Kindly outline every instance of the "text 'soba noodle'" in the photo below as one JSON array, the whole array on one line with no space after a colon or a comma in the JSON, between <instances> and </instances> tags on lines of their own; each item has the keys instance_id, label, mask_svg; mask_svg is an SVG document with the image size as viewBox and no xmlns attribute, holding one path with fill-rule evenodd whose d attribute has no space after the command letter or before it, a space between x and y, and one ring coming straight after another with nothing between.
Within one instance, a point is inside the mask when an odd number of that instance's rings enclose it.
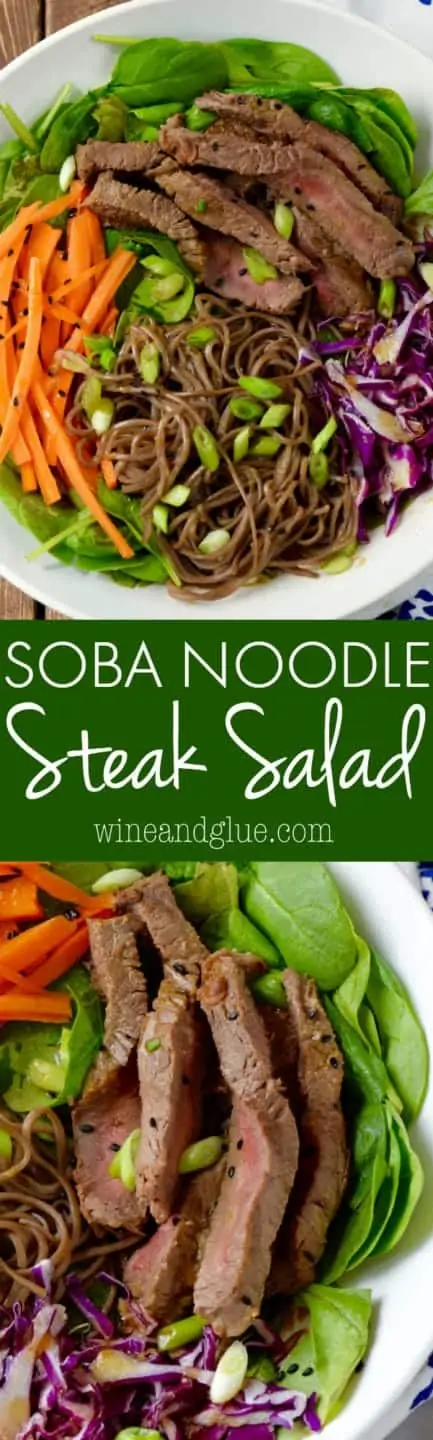
<instances>
[{"instance_id":1,"label":"text 'soba noodle'","mask_svg":"<svg viewBox=\"0 0 433 1440\"><path fill-rule=\"evenodd\" d=\"M43 1260L50 1260L52 1265L54 1299L61 1297L65 1274L72 1269L87 1281L103 1269L115 1274L117 1258L138 1241L136 1235L121 1236L112 1242L101 1229L100 1236L88 1227L81 1215L72 1175L73 1154L71 1145L59 1116L51 1110L34 1110L21 1122L12 1117L9 1111L0 1111L0 1128L10 1135L13 1147L12 1160L0 1173L0 1303L10 1305L19 1300L23 1302L29 1294L44 1295L44 1287L32 1273L33 1267ZM108 1294L106 1307L114 1296Z\"/></svg>"},{"instance_id":2,"label":"text 'soba noodle'","mask_svg":"<svg viewBox=\"0 0 433 1440\"><path fill-rule=\"evenodd\" d=\"M347 475L341 473L341 456L337 447L329 452L330 478L324 491L309 480L308 467L312 433L311 410L314 403L309 369L299 363L299 349L310 328L307 311L295 329L288 317L231 306L214 298L204 294L197 297L195 319L165 328L152 321L131 327L112 374L104 381L104 391L115 403L114 420L99 449L110 456L123 491L141 497L145 539L150 535L153 508L177 481L190 487L190 499L182 510L170 509L168 533L159 540L184 586L171 594L190 599L217 599L260 577L290 570L313 573L320 564L357 537L357 511ZM234 437L242 424L232 413L228 403L235 393L239 396L239 376L253 374L280 382L291 410L281 430L282 446L275 458L259 458L250 454L239 464L232 459ZM217 442L222 460L215 474L201 466L191 435L196 425L206 426ZM156 386L145 385L138 370L141 348L150 342L158 347L161 372ZM79 391L68 423L84 437L79 442L83 459L92 433L81 407ZM221 549L204 555L198 547L206 535L212 530L226 530L230 538ZM187 343L192 332L206 323L216 334L203 350Z\"/></svg>"}]
</instances>

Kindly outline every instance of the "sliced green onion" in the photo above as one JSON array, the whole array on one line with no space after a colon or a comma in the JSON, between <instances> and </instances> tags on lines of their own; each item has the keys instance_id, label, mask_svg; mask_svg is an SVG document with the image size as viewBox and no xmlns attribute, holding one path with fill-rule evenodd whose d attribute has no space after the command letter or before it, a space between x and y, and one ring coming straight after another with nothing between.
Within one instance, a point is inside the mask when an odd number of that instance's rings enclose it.
<instances>
[{"instance_id":1,"label":"sliced green onion","mask_svg":"<svg viewBox=\"0 0 433 1440\"><path fill-rule=\"evenodd\" d=\"M153 524L156 530L162 533L167 533L169 521L169 513L166 505L162 503L158 503L153 507L152 516Z\"/></svg>"},{"instance_id":2,"label":"sliced green onion","mask_svg":"<svg viewBox=\"0 0 433 1440\"><path fill-rule=\"evenodd\" d=\"M30 1063L27 1070L26 1077L27 1081L32 1085L55 1094L60 1094L64 1087L65 1077L65 1068L60 1065L39 1059L36 1056Z\"/></svg>"},{"instance_id":3,"label":"sliced green onion","mask_svg":"<svg viewBox=\"0 0 433 1440\"><path fill-rule=\"evenodd\" d=\"M169 1351L182 1348L193 1341L200 1339L206 1322L202 1316L194 1315L175 1322L159 1330L157 1338L157 1343L159 1351Z\"/></svg>"},{"instance_id":4,"label":"sliced green onion","mask_svg":"<svg viewBox=\"0 0 433 1440\"><path fill-rule=\"evenodd\" d=\"M158 348L153 342L144 345L140 353L140 358L139 363L140 373L145 383L154 385L158 378L160 370L160 356Z\"/></svg>"},{"instance_id":5,"label":"sliced green onion","mask_svg":"<svg viewBox=\"0 0 433 1440\"><path fill-rule=\"evenodd\" d=\"M0 103L0 111L4 116L10 127L17 136L28 149L33 152L37 152L37 145L34 136L31 131L25 124L11 105L6 102Z\"/></svg>"},{"instance_id":6,"label":"sliced green onion","mask_svg":"<svg viewBox=\"0 0 433 1440\"><path fill-rule=\"evenodd\" d=\"M12 1158L13 1148L11 1135L3 1128L0 1131L0 1158L9 1162Z\"/></svg>"},{"instance_id":7,"label":"sliced green onion","mask_svg":"<svg viewBox=\"0 0 433 1440\"><path fill-rule=\"evenodd\" d=\"M152 300L158 303L169 301L179 294L184 289L185 281L185 276L179 271L173 271L162 278L155 281L152 288Z\"/></svg>"},{"instance_id":8,"label":"sliced green onion","mask_svg":"<svg viewBox=\"0 0 433 1440\"><path fill-rule=\"evenodd\" d=\"M185 116L186 124L188 129L194 131L205 131L217 118L215 112L204 110L194 104L187 109Z\"/></svg>"},{"instance_id":9,"label":"sliced green onion","mask_svg":"<svg viewBox=\"0 0 433 1440\"><path fill-rule=\"evenodd\" d=\"M243 255L247 269L254 283L259 284L263 284L270 279L276 279L278 274L276 267L269 262L260 252L251 247L243 247Z\"/></svg>"},{"instance_id":10,"label":"sliced green onion","mask_svg":"<svg viewBox=\"0 0 433 1440\"><path fill-rule=\"evenodd\" d=\"M433 290L433 262L424 261L419 264L418 269L423 280L429 290Z\"/></svg>"},{"instance_id":11,"label":"sliced green onion","mask_svg":"<svg viewBox=\"0 0 433 1440\"><path fill-rule=\"evenodd\" d=\"M203 554L210 555L220 550L227 544L230 539L230 533L224 529L215 529L207 534L201 541L198 546L199 551Z\"/></svg>"},{"instance_id":12,"label":"sliced green onion","mask_svg":"<svg viewBox=\"0 0 433 1440\"><path fill-rule=\"evenodd\" d=\"M116 1433L115 1440L164 1440L160 1431L139 1427L128 1427Z\"/></svg>"},{"instance_id":13,"label":"sliced green onion","mask_svg":"<svg viewBox=\"0 0 433 1440\"><path fill-rule=\"evenodd\" d=\"M294 226L294 215L291 207L282 202L278 202L275 207L274 212L274 226L278 233L283 239L290 240Z\"/></svg>"},{"instance_id":14,"label":"sliced green onion","mask_svg":"<svg viewBox=\"0 0 433 1440\"><path fill-rule=\"evenodd\" d=\"M397 287L394 280L388 279L381 282L377 307L378 313L384 319L389 320L393 318L395 310L397 295ZM433 266L432 268L432 276L433 274Z\"/></svg>"},{"instance_id":15,"label":"sliced green onion","mask_svg":"<svg viewBox=\"0 0 433 1440\"><path fill-rule=\"evenodd\" d=\"M202 214L206 213L208 206L208 202L203 198L197 202L195 209L198 214Z\"/></svg>"},{"instance_id":16,"label":"sliced green onion","mask_svg":"<svg viewBox=\"0 0 433 1440\"><path fill-rule=\"evenodd\" d=\"M112 424L114 413L114 402L107 398L101 400L99 405L93 412L91 419L92 428L98 436L105 434Z\"/></svg>"},{"instance_id":17,"label":"sliced green onion","mask_svg":"<svg viewBox=\"0 0 433 1440\"><path fill-rule=\"evenodd\" d=\"M329 463L326 454L322 453L315 454L310 453L309 466L309 474L312 481L319 489L325 486L329 477Z\"/></svg>"},{"instance_id":18,"label":"sliced green onion","mask_svg":"<svg viewBox=\"0 0 433 1440\"><path fill-rule=\"evenodd\" d=\"M180 101L178 102L171 102L135 108L133 112L136 117L153 125L160 127L169 118L182 112L184 107Z\"/></svg>"},{"instance_id":19,"label":"sliced green onion","mask_svg":"<svg viewBox=\"0 0 433 1440\"><path fill-rule=\"evenodd\" d=\"M257 420L261 418L263 414L263 405L252 400L244 399L241 397L235 397L229 401L229 408L232 414L237 418L248 422Z\"/></svg>"},{"instance_id":20,"label":"sliced green onion","mask_svg":"<svg viewBox=\"0 0 433 1440\"><path fill-rule=\"evenodd\" d=\"M142 879L142 872L132 868L119 868L107 872L101 877L96 880L92 886L92 892L96 894L101 894L108 891L125 888Z\"/></svg>"},{"instance_id":21,"label":"sliced green onion","mask_svg":"<svg viewBox=\"0 0 433 1440\"><path fill-rule=\"evenodd\" d=\"M41 140L49 131L58 112L68 99L72 89L72 82L66 82L58 93L51 108L42 118L36 131L38 140Z\"/></svg>"},{"instance_id":22,"label":"sliced green onion","mask_svg":"<svg viewBox=\"0 0 433 1440\"><path fill-rule=\"evenodd\" d=\"M56 549L56 547L71 536L79 533L81 529L84 529L91 520L90 512L85 508L79 512L78 518L74 517L74 519L66 525L62 531L56 533L46 541L36 547L30 552L25 557L28 562L32 562L42 555Z\"/></svg>"},{"instance_id":23,"label":"sliced green onion","mask_svg":"<svg viewBox=\"0 0 433 1440\"><path fill-rule=\"evenodd\" d=\"M282 393L282 388L277 384L260 376L254 376L244 375L239 378L238 384L241 389L245 390L259 400L269 400L278 399Z\"/></svg>"},{"instance_id":24,"label":"sliced green onion","mask_svg":"<svg viewBox=\"0 0 433 1440\"><path fill-rule=\"evenodd\" d=\"M66 193L69 189L72 182L76 174L76 165L75 156L72 154L66 158L61 167L59 174L59 188L62 193Z\"/></svg>"},{"instance_id":25,"label":"sliced green onion","mask_svg":"<svg viewBox=\"0 0 433 1440\"><path fill-rule=\"evenodd\" d=\"M337 429L337 420L332 416L321 430L314 438L311 447L311 453L315 456L326 450L329 443L333 437Z\"/></svg>"},{"instance_id":26,"label":"sliced green onion","mask_svg":"<svg viewBox=\"0 0 433 1440\"><path fill-rule=\"evenodd\" d=\"M210 1398L212 1403L219 1406L225 1404L235 1397L243 1387L248 1367L248 1352L246 1346L238 1340L232 1343L224 1353L218 1363L211 1382L210 1391Z\"/></svg>"},{"instance_id":27,"label":"sliced green onion","mask_svg":"<svg viewBox=\"0 0 433 1440\"><path fill-rule=\"evenodd\" d=\"M130 1193L134 1192L136 1187L135 1168L135 1161L141 1136L141 1129L135 1129L126 1139L118 1152L114 1157L109 1167L109 1172L110 1178L119 1180Z\"/></svg>"},{"instance_id":28,"label":"sliced green onion","mask_svg":"<svg viewBox=\"0 0 433 1440\"><path fill-rule=\"evenodd\" d=\"M202 465L209 471L214 472L219 468L220 460L220 454L215 440L211 432L205 426L197 425L193 431L193 439L196 450Z\"/></svg>"},{"instance_id":29,"label":"sliced green onion","mask_svg":"<svg viewBox=\"0 0 433 1440\"><path fill-rule=\"evenodd\" d=\"M269 407L260 421L260 428L265 429L278 429L284 422L292 407L288 404L274 404Z\"/></svg>"},{"instance_id":30,"label":"sliced green onion","mask_svg":"<svg viewBox=\"0 0 433 1440\"><path fill-rule=\"evenodd\" d=\"M161 1040L156 1037L145 1042L145 1049L147 1053L151 1054L157 1051L161 1048Z\"/></svg>"},{"instance_id":31,"label":"sliced green onion","mask_svg":"<svg viewBox=\"0 0 433 1440\"><path fill-rule=\"evenodd\" d=\"M329 574L334 575L343 573L352 567L354 557L357 547L357 542L354 541L338 554L328 560L321 565L321 569Z\"/></svg>"},{"instance_id":32,"label":"sliced green onion","mask_svg":"<svg viewBox=\"0 0 433 1440\"><path fill-rule=\"evenodd\" d=\"M206 345L216 338L216 331L211 327L203 326L195 329L188 334L184 343L197 348L205 348Z\"/></svg>"},{"instance_id":33,"label":"sliced green onion","mask_svg":"<svg viewBox=\"0 0 433 1440\"><path fill-rule=\"evenodd\" d=\"M176 484L164 495L163 499L165 504L178 508L185 504L189 498L191 491L189 486L182 484Z\"/></svg>"},{"instance_id":34,"label":"sliced green onion","mask_svg":"<svg viewBox=\"0 0 433 1440\"><path fill-rule=\"evenodd\" d=\"M100 380L95 376L89 376L84 385L80 396L81 404L90 422L94 413L101 403L102 389Z\"/></svg>"},{"instance_id":35,"label":"sliced green onion","mask_svg":"<svg viewBox=\"0 0 433 1440\"><path fill-rule=\"evenodd\" d=\"M245 426L244 428L238 431L234 438L233 445L233 458L235 462L239 462L243 460L248 453L251 435L251 429L249 426Z\"/></svg>"},{"instance_id":36,"label":"sliced green onion","mask_svg":"<svg viewBox=\"0 0 433 1440\"><path fill-rule=\"evenodd\" d=\"M272 1004L281 1008L288 1008L288 1004L285 990L280 977L276 972L270 972L259 977L253 982L252 989L255 999L260 1003Z\"/></svg>"},{"instance_id":37,"label":"sliced green onion","mask_svg":"<svg viewBox=\"0 0 433 1440\"><path fill-rule=\"evenodd\" d=\"M282 443L281 437L274 435L270 435L268 436L264 436L257 440L252 449L252 453L256 455L272 457L278 453Z\"/></svg>"},{"instance_id":38,"label":"sliced green onion","mask_svg":"<svg viewBox=\"0 0 433 1440\"><path fill-rule=\"evenodd\" d=\"M173 261L158 255L153 254L143 258L141 261L142 266L151 273L160 277L164 277L174 273L178 273L175 266L173 265Z\"/></svg>"},{"instance_id":39,"label":"sliced green onion","mask_svg":"<svg viewBox=\"0 0 433 1440\"><path fill-rule=\"evenodd\" d=\"M220 1159L223 1148L222 1138L218 1136L211 1136L192 1144L184 1150L179 1160L178 1173L182 1175L210 1168Z\"/></svg>"}]
</instances>

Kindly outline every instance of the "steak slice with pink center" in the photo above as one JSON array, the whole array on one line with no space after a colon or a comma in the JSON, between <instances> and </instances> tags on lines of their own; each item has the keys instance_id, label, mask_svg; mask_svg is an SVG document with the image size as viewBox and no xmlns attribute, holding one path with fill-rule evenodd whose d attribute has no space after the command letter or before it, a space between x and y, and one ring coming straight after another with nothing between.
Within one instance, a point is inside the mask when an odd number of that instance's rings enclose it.
<instances>
[{"instance_id":1,"label":"steak slice with pink center","mask_svg":"<svg viewBox=\"0 0 433 1440\"><path fill-rule=\"evenodd\" d=\"M231 238L206 231L206 262L204 283L213 292L229 300L236 300L246 306L264 311L286 314L291 313L305 293L301 280L296 276L286 276L266 281L260 285L253 280L246 267L241 245Z\"/></svg>"},{"instance_id":2,"label":"steak slice with pink center","mask_svg":"<svg viewBox=\"0 0 433 1440\"><path fill-rule=\"evenodd\" d=\"M273 1078L270 1053L263 1022L248 988L246 972L237 954L222 952L209 958L204 967L200 999L210 1024L223 1076L231 1092L233 1104L226 1171L216 1208L212 1218L194 1290L194 1308L212 1324L218 1334L230 1336L241 1335L259 1313L271 1262L272 1248L284 1215L298 1165L298 1139L295 1121L279 1082Z\"/></svg>"},{"instance_id":3,"label":"steak slice with pink center","mask_svg":"<svg viewBox=\"0 0 433 1440\"><path fill-rule=\"evenodd\" d=\"M91 1225L99 1225L115 1230L120 1228L140 1232L143 1222L143 1214L136 1194L127 1190L121 1181L110 1178L109 1169L114 1157L133 1130L138 1129L140 1124L140 1101L135 1060L123 1069L101 1053L88 1078L82 1099L74 1106L72 1114L76 1167L74 1177L82 1213Z\"/></svg>"},{"instance_id":4,"label":"steak slice with pink center","mask_svg":"<svg viewBox=\"0 0 433 1440\"><path fill-rule=\"evenodd\" d=\"M124 1279L134 1299L138 1300L145 1310L161 1323L173 1321L191 1308L194 1283L201 1253L212 1212L216 1204L225 1168L225 1161L220 1161L217 1165L190 1178L178 1213L172 1216L157 1230L151 1239L132 1254L125 1267Z\"/></svg>"},{"instance_id":5,"label":"steak slice with pink center","mask_svg":"<svg viewBox=\"0 0 433 1440\"><path fill-rule=\"evenodd\" d=\"M162 982L152 1010L147 1016L138 1048L138 1062L141 1100L141 1138L136 1161L137 1196L143 1204L147 1203L156 1222L161 1225L168 1219L174 1203L179 1182L178 1165L183 1150L200 1136L201 1113L202 1046L198 1007L192 1003L187 993L178 989L172 978L167 977Z\"/></svg>"}]
</instances>

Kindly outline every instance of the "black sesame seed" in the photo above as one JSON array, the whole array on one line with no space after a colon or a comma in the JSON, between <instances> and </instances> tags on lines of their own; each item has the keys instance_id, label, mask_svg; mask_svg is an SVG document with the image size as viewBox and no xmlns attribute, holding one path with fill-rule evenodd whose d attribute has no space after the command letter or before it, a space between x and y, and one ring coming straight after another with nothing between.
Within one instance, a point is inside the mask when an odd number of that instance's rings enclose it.
<instances>
[{"instance_id":1,"label":"black sesame seed","mask_svg":"<svg viewBox=\"0 0 433 1440\"><path fill-rule=\"evenodd\" d=\"M13 247L12 247L8 249L7 254L8 257L11 257L14 253Z\"/></svg>"},{"instance_id":2,"label":"black sesame seed","mask_svg":"<svg viewBox=\"0 0 433 1440\"><path fill-rule=\"evenodd\" d=\"M19 350L23 350L25 347L25 342L23 341L18 343L17 348Z\"/></svg>"},{"instance_id":3,"label":"black sesame seed","mask_svg":"<svg viewBox=\"0 0 433 1440\"><path fill-rule=\"evenodd\" d=\"M66 398L67 394L67 392L63 389L58 389L58 396L62 398Z\"/></svg>"},{"instance_id":4,"label":"black sesame seed","mask_svg":"<svg viewBox=\"0 0 433 1440\"><path fill-rule=\"evenodd\" d=\"M314 1372L314 1370L312 1366L308 1366L302 1373L303 1377L307 1377L312 1375Z\"/></svg>"},{"instance_id":5,"label":"black sesame seed","mask_svg":"<svg viewBox=\"0 0 433 1440\"><path fill-rule=\"evenodd\" d=\"M312 1021L314 1021L317 1017L317 1010L313 1008L314 1009L310 1009L307 1013L308 1018Z\"/></svg>"},{"instance_id":6,"label":"black sesame seed","mask_svg":"<svg viewBox=\"0 0 433 1440\"><path fill-rule=\"evenodd\" d=\"M244 1143L244 1142L243 1138L240 1138L237 1143L237 1148L239 1151L242 1150Z\"/></svg>"},{"instance_id":7,"label":"black sesame seed","mask_svg":"<svg viewBox=\"0 0 433 1440\"><path fill-rule=\"evenodd\" d=\"M173 965L173 969L175 973L182 975L187 975L187 970L185 966L179 962L175 962Z\"/></svg>"},{"instance_id":8,"label":"black sesame seed","mask_svg":"<svg viewBox=\"0 0 433 1440\"><path fill-rule=\"evenodd\" d=\"M248 272L247 271L247 267L241 267L239 271L239 276L241 277L245 276Z\"/></svg>"},{"instance_id":9,"label":"black sesame seed","mask_svg":"<svg viewBox=\"0 0 433 1440\"><path fill-rule=\"evenodd\" d=\"M273 109L276 111L280 111L282 108L282 102L275 101L273 105Z\"/></svg>"},{"instance_id":10,"label":"black sesame seed","mask_svg":"<svg viewBox=\"0 0 433 1440\"><path fill-rule=\"evenodd\" d=\"M230 1021L235 1021L238 1017L238 1012L236 1011L229 1011L231 1012L227 1012L227 1019Z\"/></svg>"},{"instance_id":11,"label":"black sesame seed","mask_svg":"<svg viewBox=\"0 0 433 1440\"><path fill-rule=\"evenodd\" d=\"M190 1078L189 1076L184 1074L183 1076L182 1074L182 1084L187 1087L190 1083Z\"/></svg>"},{"instance_id":12,"label":"black sesame seed","mask_svg":"<svg viewBox=\"0 0 433 1440\"><path fill-rule=\"evenodd\" d=\"M217 152L219 148L219 146L218 142L213 142L211 148L213 152Z\"/></svg>"},{"instance_id":13,"label":"black sesame seed","mask_svg":"<svg viewBox=\"0 0 433 1440\"><path fill-rule=\"evenodd\" d=\"M85 1134L89 1134L93 1133L95 1128L92 1124L88 1123L82 1123L79 1127L81 1133Z\"/></svg>"},{"instance_id":14,"label":"black sesame seed","mask_svg":"<svg viewBox=\"0 0 433 1440\"><path fill-rule=\"evenodd\" d=\"M286 1367L286 1374L294 1374L298 1372L299 1370L299 1365L296 1363L292 1363L290 1366Z\"/></svg>"},{"instance_id":15,"label":"black sesame seed","mask_svg":"<svg viewBox=\"0 0 433 1440\"><path fill-rule=\"evenodd\" d=\"M298 186L294 186L294 193L297 195L301 195L302 193L302 187Z\"/></svg>"},{"instance_id":16,"label":"black sesame seed","mask_svg":"<svg viewBox=\"0 0 433 1440\"><path fill-rule=\"evenodd\" d=\"M251 1306L252 1302L250 1297L246 1295L245 1295L241 1297L241 1303L242 1303L246 1306Z\"/></svg>"},{"instance_id":17,"label":"black sesame seed","mask_svg":"<svg viewBox=\"0 0 433 1440\"><path fill-rule=\"evenodd\" d=\"M320 1036L321 1043L327 1043L331 1042L333 1038L332 1034L328 1033L325 1033Z\"/></svg>"},{"instance_id":18,"label":"black sesame seed","mask_svg":"<svg viewBox=\"0 0 433 1440\"><path fill-rule=\"evenodd\" d=\"M150 1117L149 1123L151 1128L157 1128L157 1122L155 1118L154 1117Z\"/></svg>"},{"instance_id":19,"label":"black sesame seed","mask_svg":"<svg viewBox=\"0 0 433 1440\"><path fill-rule=\"evenodd\" d=\"M71 906L63 912L65 918L72 921L79 917L79 910L76 908Z\"/></svg>"},{"instance_id":20,"label":"black sesame seed","mask_svg":"<svg viewBox=\"0 0 433 1440\"><path fill-rule=\"evenodd\" d=\"M231 1165L228 1169L227 1172L228 1178L233 1178L235 1175L235 1166Z\"/></svg>"},{"instance_id":21,"label":"black sesame seed","mask_svg":"<svg viewBox=\"0 0 433 1440\"><path fill-rule=\"evenodd\" d=\"M24 308L21 313L23 317L27 317L29 313L28 308Z\"/></svg>"},{"instance_id":22,"label":"black sesame seed","mask_svg":"<svg viewBox=\"0 0 433 1440\"><path fill-rule=\"evenodd\" d=\"M338 1069L339 1065L339 1062L337 1058L338 1057L332 1056L330 1058L330 1064L334 1069Z\"/></svg>"},{"instance_id":23,"label":"black sesame seed","mask_svg":"<svg viewBox=\"0 0 433 1440\"><path fill-rule=\"evenodd\" d=\"M177 1214L172 1217L172 1223L173 1227L177 1227L180 1222L181 1217L179 1217L181 1216Z\"/></svg>"},{"instance_id":24,"label":"black sesame seed","mask_svg":"<svg viewBox=\"0 0 433 1440\"><path fill-rule=\"evenodd\" d=\"M53 296L49 295L47 298L48 300L48 304L51 305L54 303L54 299Z\"/></svg>"},{"instance_id":25,"label":"black sesame seed","mask_svg":"<svg viewBox=\"0 0 433 1440\"><path fill-rule=\"evenodd\" d=\"M12 401L14 407L18 407L20 403L20 398L17 396L16 395L13 399L13 403Z\"/></svg>"},{"instance_id":26,"label":"black sesame seed","mask_svg":"<svg viewBox=\"0 0 433 1440\"><path fill-rule=\"evenodd\" d=\"M119 1152L121 1148L120 1144L115 1142L112 1142L109 1147L112 1152Z\"/></svg>"},{"instance_id":27,"label":"black sesame seed","mask_svg":"<svg viewBox=\"0 0 433 1440\"><path fill-rule=\"evenodd\" d=\"M307 202L306 209L309 211L314 211L316 207L314 202Z\"/></svg>"}]
</instances>

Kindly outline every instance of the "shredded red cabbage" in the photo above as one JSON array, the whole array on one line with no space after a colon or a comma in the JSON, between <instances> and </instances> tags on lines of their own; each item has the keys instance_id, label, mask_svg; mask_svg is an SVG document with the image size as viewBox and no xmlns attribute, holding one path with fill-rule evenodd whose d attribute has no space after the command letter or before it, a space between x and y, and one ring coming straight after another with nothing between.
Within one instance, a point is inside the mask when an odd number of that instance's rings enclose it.
<instances>
[{"instance_id":1,"label":"shredded red cabbage","mask_svg":"<svg viewBox=\"0 0 433 1440\"><path fill-rule=\"evenodd\" d=\"M397 305L394 319L387 323L376 318L373 324L354 316L352 334L349 322L345 323L346 336L329 340L320 339L302 350L302 359L306 364L319 357L322 363L314 374L314 385L327 417L332 414L341 422L340 436L342 460L347 469L359 509L359 540L368 540L367 516L375 509L385 518L386 533L390 534L397 522L401 500L411 491L420 491L433 483L433 295L419 275L397 282ZM431 259L432 240L424 246L419 259Z\"/></svg>"},{"instance_id":2,"label":"shredded red cabbage","mask_svg":"<svg viewBox=\"0 0 433 1440\"><path fill-rule=\"evenodd\" d=\"M0 1312L0 1433L3 1440L115 1440L119 1430L135 1426L156 1429L168 1440L184 1440L185 1433L205 1432L211 1440L273 1440L278 1425L290 1430L299 1419L313 1432L320 1430L315 1398L289 1389L275 1381L248 1378L242 1391L227 1405L216 1407L210 1400L210 1386L217 1363L219 1342L211 1327L206 1326L199 1341L171 1355L159 1353L155 1339L155 1322L140 1311L140 1331L114 1339L114 1324L85 1293L76 1275L68 1278L66 1305L51 1303L49 1296ZM67 1299L71 1300L87 1320L86 1334L68 1332ZM276 1361L283 1342L270 1329L267 1336L260 1336L262 1346ZM252 1332L253 1354L257 1359L257 1339ZM128 1314L132 1318L131 1303L128 1298Z\"/></svg>"}]
</instances>

